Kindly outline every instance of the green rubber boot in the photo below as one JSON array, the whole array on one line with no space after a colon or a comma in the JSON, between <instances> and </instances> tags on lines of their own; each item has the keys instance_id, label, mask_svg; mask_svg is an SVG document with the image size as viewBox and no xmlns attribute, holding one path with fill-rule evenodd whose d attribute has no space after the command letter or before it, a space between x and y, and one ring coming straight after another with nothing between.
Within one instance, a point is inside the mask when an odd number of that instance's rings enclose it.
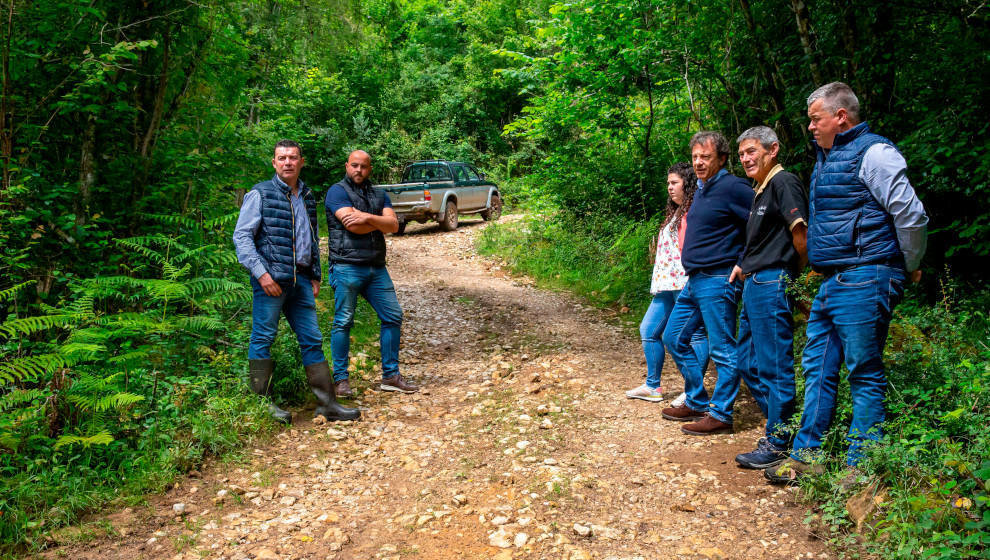
<instances>
[{"instance_id":1,"label":"green rubber boot","mask_svg":"<svg viewBox=\"0 0 990 560\"><path fill-rule=\"evenodd\" d=\"M274 364L272 359L256 359L254 360L249 360L249 385L252 391L257 394L266 397L269 395L270 383L273 371ZM291 424L292 420L291 412L281 409L269 400L268 408L271 415L278 421L284 424Z\"/></svg>"},{"instance_id":2,"label":"green rubber boot","mask_svg":"<svg viewBox=\"0 0 990 560\"><path fill-rule=\"evenodd\" d=\"M360 416L360 410L343 406L337 402L333 384L331 380L330 369L327 361L305 366L307 378L310 387L317 399L318 405L314 412L314 416L322 415L329 421L343 421L358 420Z\"/></svg>"}]
</instances>

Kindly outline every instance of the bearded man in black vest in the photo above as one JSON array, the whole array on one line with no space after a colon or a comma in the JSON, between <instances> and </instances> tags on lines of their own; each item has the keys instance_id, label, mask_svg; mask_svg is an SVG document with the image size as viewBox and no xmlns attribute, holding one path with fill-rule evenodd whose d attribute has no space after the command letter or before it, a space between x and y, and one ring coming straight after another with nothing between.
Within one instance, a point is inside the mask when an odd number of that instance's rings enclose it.
<instances>
[{"instance_id":1,"label":"bearded man in black vest","mask_svg":"<svg viewBox=\"0 0 990 560\"><path fill-rule=\"evenodd\" d=\"M405 381L399 373L398 360L402 314L393 284L386 267L386 248L384 234L398 231L398 221L387 194L373 187L368 179L372 171L371 156L362 150L350 152L345 168L345 177L329 189L325 200L329 237L330 282L335 294L335 312L331 335L333 374L336 393L341 396L354 396L348 380L350 336L358 295L367 300L381 320L380 341L382 372L381 390L408 393L418 392L418 387Z\"/></svg>"},{"instance_id":2,"label":"bearded man in black vest","mask_svg":"<svg viewBox=\"0 0 990 560\"><path fill-rule=\"evenodd\" d=\"M257 184L244 196L233 238L239 262L250 272L253 292L252 309L252 330L249 347L249 386L255 393L265 396L269 395L274 365L270 350L275 338L280 315L284 315L297 337L308 382L319 403L313 416L323 416L328 420L357 420L360 415L360 410L344 407L337 403L331 382L329 366L322 349L322 336L317 321L315 299L318 294L321 280L316 205L312 191L298 177L305 163L299 144L290 140L281 140L275 145L272 163L276 173L271 179ZM269 402L269 410L275 419L287 424L293 419L291 413Z\"/></svg>"}]
</instances>

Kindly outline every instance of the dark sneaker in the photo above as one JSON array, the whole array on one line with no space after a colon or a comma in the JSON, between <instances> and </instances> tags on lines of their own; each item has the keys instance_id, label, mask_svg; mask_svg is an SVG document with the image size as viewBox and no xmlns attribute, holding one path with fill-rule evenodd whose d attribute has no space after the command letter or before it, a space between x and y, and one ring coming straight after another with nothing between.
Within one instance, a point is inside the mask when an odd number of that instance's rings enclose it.
<instances>
[{"instance_id":1,"label":"dark sneaker","mask_svg":"<svg viewBox=\"0 0 990 560\"><path fill-rule=\"evenodd\" d=\"M764 469L778 465L787 459L786 448L780 448L771 443L765 437L759 439L757 443L757 447L754 451L737 455L735 459L740 467L751 469Z\"/></svg>"},{"instance_id":2,"label":"dark sneaker","mask_svg":"<svg viewBox=\"0 0 990 560\"><path fill-rule=\"evenodd\" d=\"M684 434L703 436L721 434L731 434L733 431L733 424L723 422L709 415L706 415L698 421L684 425L681 429Z\"/></svg>"},{"instance_id":3,"label":"dark sneaker","mask_svg":"<svg viewBox=\"0 0 990 560\"><path fill-rule=\"evenodd\" d=\"M681 405L676 407L666 408L661 411L661 416L666 419L676 421L689 422L699 420L707 414L704 412L694 410L685 405Z\"/></svg>"},{"instance_id":4,"label":"dark sneaker","mask_svg":"<svg viewBox=\"0 0 990 560\"><path fill-rule=\"evenodd\" d=\"M383 379L380 386L380 390L399 392L407 394L414 393L420 390L418 386L408 383L402 378L401 373L392 377Z\"/></svg>"},{"instance_id":5,"label":"dark sneaker","mask_svg":"<svg viewBox=\"0 0 990 560\"><path fill-rule=\"evenodd\" d=\"M799 479L807 475L815 475L824 473L824 468L819 464L810 464L790 458L776 466L770 467L764 470L764 476L770 483L786 485L796 485Z\"/></svg>"},{"instance_id":6,"label":"dark sneaker","mask_svg":"<svg viewBox=\"0 0 990 560\"><path fill-rule=\"evenodd\" d=\"M334 384L334 391L337 397L348 398L353 398L355 395L353 391L349 385L349 380L346 378Z\"/></svg>"}]
</instances>

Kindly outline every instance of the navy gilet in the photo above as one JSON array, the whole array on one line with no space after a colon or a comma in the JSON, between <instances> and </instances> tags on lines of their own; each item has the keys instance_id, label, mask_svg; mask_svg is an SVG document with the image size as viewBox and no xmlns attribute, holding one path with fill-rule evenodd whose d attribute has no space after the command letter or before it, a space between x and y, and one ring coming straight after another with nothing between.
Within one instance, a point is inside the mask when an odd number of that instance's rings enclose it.
<instances>
[{"instance_id":1,"label":"navy gilet","mask_svg":"<svg viewBox=\"0 0 990 560\"><path fill-rule=\"evenodd\" d=\"M256 184L252 189L259 192L261 200L261 223L255 238L255 244L260 255L264 259L266 268L274 281L280 284L294 283L296 279L295 237L289 187L280 181L276 183L273 179ZM298 194L303 197L310 224L310 230L312 237L310 264L308 272L313 279L319 280L321 276L319 257L319 242L316 234L317 228L317 220L315 198L311 190L304 185Z\"/></svg>"},{"instance_id":2,"label":"navy gilet","mask_svg":"<svg viewBox=\"0 0 990 560\"><path fill-rule=\"evenodd\" d=\"M386 265L386 249L384 233L378 230L363 234L349 232L328 207L326 211L329 236L329 259L331 263L382 266ZM381 190L373 188L370 182L365 182L363 186L356 186L347 176L331 188L341 186L345 191L354 209L371 214L382 216L385 202L385 194Z\"/></svg>"}]
</instances>

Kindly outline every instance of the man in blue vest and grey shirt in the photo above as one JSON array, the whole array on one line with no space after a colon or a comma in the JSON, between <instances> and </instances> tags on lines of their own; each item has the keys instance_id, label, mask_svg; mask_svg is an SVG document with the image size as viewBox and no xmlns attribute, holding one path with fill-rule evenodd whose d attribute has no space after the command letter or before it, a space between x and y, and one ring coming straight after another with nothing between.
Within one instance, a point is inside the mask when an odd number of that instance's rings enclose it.
<instances>
[{"instance_id":1,"label":"man in blue vest and grey shirt","mask_svg":"<svg viewBox=\"0 0 990 560\"><path fill-rule=\"evenodd\" d=\"M821 466L813 463L818 457L823 437L833 418L840 366L846 363L854 413L847 438L850 445L846 463L853 467L862 459L864 446L881 438L886 380L882 357L893 309L902 298L905 280L917 282L922 274L918 267L925 250L928 218L907 177L905 159L891 141L870 131L868 124L860 119L858 98L847 84L834 82L815 90L808 98L809 130L813 133L818 157L811 178L808 253L810 265L825 277L814 300L807 326L807 341L802 361L805 378L805 399L800 429L795 436L790 460L764 471L766 478L775 483L788 483L809 472L821 472Z\"/></svg>"},{"instance_id":2,"label":"man in blue vest and grey shirt","mask_svg":"<svg viewBox=\"0 0 990 560\"><path fill-rule=\"evenodd\" d=\"M275 146L272 164L276 172L272 179L257 184L244 196L233 238L239 262L250 271L253 291L252 330L249 346L249 386L258 395L269 395L274 366L270 349L275 337L280 315L284 314L297 337L308 382L318 401L314 416L322 416L329 420L356 420L360 415L359 410L344 407L337 403L331 382L329 366L322 349L322 337L317 321L315 299L319 292L321 276L315 197L312 192L298 177L305 162L298 143L282 139ZM292 414L269 402L269 410L276 419L291 424Z\"/></svg>"},{"instance_id":3,"label":"man in blue vest and grey shirt","mask_svg":"<svg viewBox=\"0 0 990 560\"><path fill-rule=\"evenodd\" d=\"M329 189L325 201L329 238L330 281L335 293L335 312L331 334L334 382L338 395L353 396L348 379L348 367L350 336L358 295L364 297L381 319L380 338L382 373L381 390L408 393L418 392L418 387L406 381L399 373L398 356L403 315L397 299L394 286L386 267L386 247L384 234L398 231L398 221L386 192L374 188L369 179L372 169L370 154L356 149L349 154L345 167L345 177Z\"/></svg>"}]
</instances>

